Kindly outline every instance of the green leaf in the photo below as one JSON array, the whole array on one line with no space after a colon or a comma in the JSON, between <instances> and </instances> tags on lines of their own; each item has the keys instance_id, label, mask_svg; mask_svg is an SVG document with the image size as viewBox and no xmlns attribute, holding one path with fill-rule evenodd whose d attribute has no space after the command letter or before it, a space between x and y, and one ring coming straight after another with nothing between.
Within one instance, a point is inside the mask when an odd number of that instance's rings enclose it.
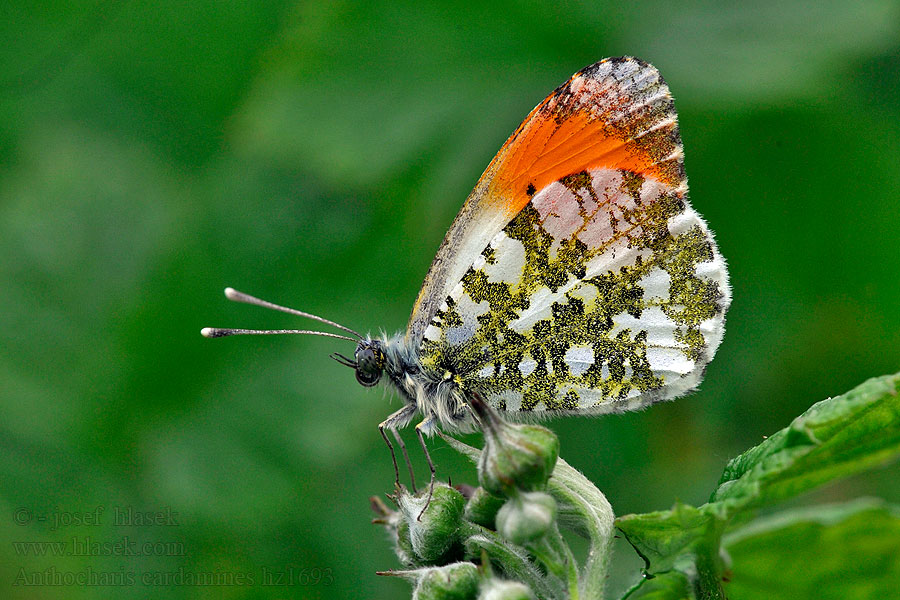
<instances>
[{"instance_id":1,"label":"green leaf","mask_svg":"<svg viewBox=\"0 0 900 600\"><path fill-rule=\"evenodd\" d=\"M670 510L636 515L627 515L616 520L616 525L630 543L647 564L646 572L655 576L674 569L686 575L692 583L693 593L700 599L725 599L722 585L724 565L720 552L721 539L727 521L718 504L708 504L698 508L680 503Z\"/></svg>"},{"instance_id":2,"label":"green leaf","mask_svg":"<svg viewBox=\"0 0 900 600\"><path fill-rule=\"evenodd\" d=\"M668 571L652 577L645 578L626 592L622 600L692 600L696 597L692 594L690 583L684 574L678 571Z\"/></svg>"},{"instance_id":3,"label":"green leaf","mask_svg":"<svg viewBox=\"0 0 900 600\"><path fill-rule=\"evenodd\" d=\"M841 505L821 506L788 511L757 520L726 536L724 543L733 560L733 574L727 589L729 598L736 600L787 598L816 598L820 600L876 599L896 597L900 575L900 507L887 505L880 501L862 500Z\"/></svg>"},{"instance_id":4,"label":"green leaf","mask_svg":"<svg viewBox=\"0 0 900 600\"><path fill-rule=\"evenodd\" d=\"M711 500L726 503L732 511L763 506L787 499L831 480L851 475L900 457L900 373L869 380L843 395L818 402L784 429L769 438L765 442L730 461Z\"/></svg>"},{"instance_id":5,"label":"green leaf","mask_svg":"<svg viewBox=\"0 0 900 600\"><path fill-rule=\"evenodd\" d=\"M786 428L729 463L711 502L698 508L678 503L672 510L636 515L627 515L618 519L616 525L647 564L647 573L660 574L674 569L685 573L693 583L697 597L723 597L721 582L724 567L719 551L723 533L740 511L784 500L832 479L852 474L896 458L900 451L900 374L869 380L846 394L817 403Z\"/></svg>"},{"instance_id":6,"label":"green leaf","mask_svg":"<svg viewBox=\"0 0 900 600\"><path fill-rule=\"evenodd\" d=\"M616 520L616 525L647 564L647 570L651 575L671 570L686 555L695 557L701 554L710 554L717 555L721 537L726 521L723 515L717 513L718 506L712 505L705 505L699 508L679 503L670 510L650 513L626 515Z\"/></svg>"}]
</instances>

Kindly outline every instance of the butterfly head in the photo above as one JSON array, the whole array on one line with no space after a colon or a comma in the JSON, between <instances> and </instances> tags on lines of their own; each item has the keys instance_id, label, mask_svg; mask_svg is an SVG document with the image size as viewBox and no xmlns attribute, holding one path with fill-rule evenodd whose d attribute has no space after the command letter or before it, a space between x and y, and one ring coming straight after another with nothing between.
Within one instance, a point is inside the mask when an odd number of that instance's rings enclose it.
<instances>
[{"instance_id":1,"label":"butterfly head","mask_svg":"<svg viewBox=\"0 0 900 600\"><path fill-rule=\"evenodd\" d=\"M365 340L359 342L354 355L354 360L339 354L332 354L331 357L341 363L354 369L357 381L365 387L371 387L377 384L385 370L386 359L381 340Z\"/></svg>"}]
</instances>

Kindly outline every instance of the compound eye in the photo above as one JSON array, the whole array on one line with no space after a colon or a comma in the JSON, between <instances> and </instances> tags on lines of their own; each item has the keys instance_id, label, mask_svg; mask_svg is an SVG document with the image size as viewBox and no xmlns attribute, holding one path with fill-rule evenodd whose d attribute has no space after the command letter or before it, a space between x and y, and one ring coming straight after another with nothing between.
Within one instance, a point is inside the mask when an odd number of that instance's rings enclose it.
<instances>
[{"instance_id":1,"label":"compound eye","mask_svg":"<svg viewBox=\"0 0 900 600\"><path fill-rule=\"evenodd\" d=\"M356 377L358 382L362 385L368 387L374 386L379 380L382 374L383 362L382 355L373 348L361 348L356 355Z\"/></svg>"},{"instance_id":2,"label":"compound eye","mask_svg":"<svg viewBox=\"0 0 900 600\"><path fill-rule=\"evenodd\" d=\"M379 380L381 376L381 371L374 372L370 372L364 371L358 369L356 372L356 378L358 382L362 385L366 387L370 387L376 385Z\"/></svg>"}]
</instances>

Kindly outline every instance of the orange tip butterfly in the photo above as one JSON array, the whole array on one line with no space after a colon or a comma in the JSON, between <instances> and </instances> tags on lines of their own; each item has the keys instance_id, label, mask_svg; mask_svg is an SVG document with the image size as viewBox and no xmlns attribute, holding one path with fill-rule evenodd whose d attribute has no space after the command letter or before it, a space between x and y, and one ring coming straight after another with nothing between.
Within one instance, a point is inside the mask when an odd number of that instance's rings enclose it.
<instances>
[{"instance_id":1,"label":"orange tip butterfly","mask_svg":"<svg viewBox=\"0 0 900 600\"><path fill-rule=\"evenodd\" d=\"M381 431L402 429L420 414L419 437L440 428L453 433L477 427L467 401L476 395L514 421L565 415L595 415L633 410L682 395L696 387L722 339L730 294L726 265L705 222L688 201L682 146L673 100L664 80L653 66L634 57L605 59L576 73L533 109L487 167L441 244L415 303L406 331L392 337L368 337L329 320L226 289L227 298L310 318L343 331L203 329L203 336L218 337L235 334L296 333L340 338L357 344L353 358L331 355L354 370L360 385L373 386L383 379L402 397L405 405L380 424Z\"/></svg>"}]
</instances>

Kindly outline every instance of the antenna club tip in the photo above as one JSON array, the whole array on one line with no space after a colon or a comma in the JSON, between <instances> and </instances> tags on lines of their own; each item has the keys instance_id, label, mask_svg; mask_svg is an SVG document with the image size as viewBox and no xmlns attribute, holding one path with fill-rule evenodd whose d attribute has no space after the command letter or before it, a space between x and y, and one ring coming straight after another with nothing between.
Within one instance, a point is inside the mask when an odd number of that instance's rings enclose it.
<instances>
[{"instance_id":1,"label":"antenna club tip","mask_svg":"<svg viewBox=\"0 0 900 600\"><path fill-rule=\"evenodd\" d=\"M208 338L212 338L219 337L215 328L206 327L200 330L200 334L204 337Z\"/></svg>"},{"instance_id":2,"label":"antenna club tip","mask_svg":"<svg viewBox=\"0 0 900 600\"><path fill-rule=\"evenodd\" d=\"M226 287L224 291L224 295L229 299L234 299L241 295L238 291L231 287Z\"/></svg>"}]
</instances>

